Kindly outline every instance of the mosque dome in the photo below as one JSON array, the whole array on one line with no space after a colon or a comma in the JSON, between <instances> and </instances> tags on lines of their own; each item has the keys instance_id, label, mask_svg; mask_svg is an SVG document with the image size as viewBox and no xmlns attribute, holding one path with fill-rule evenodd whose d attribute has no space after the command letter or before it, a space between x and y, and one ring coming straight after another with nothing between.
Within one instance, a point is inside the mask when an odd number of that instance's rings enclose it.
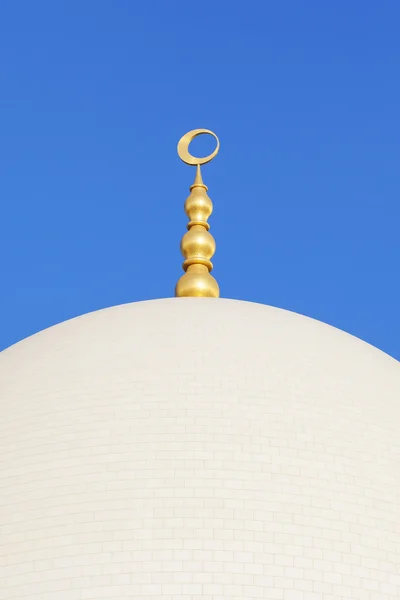
<instances>
[{"instance_id":1,"label":"mosque dome","mask_svg":"<svg viewBox=\"0 0 400 600\"><path fill-rule=\"evenodd\" d=\"M37 334L0 353L0 600L253 600L391 600L400 596L400 363L362 341L320 322L283 310L262 305L219 298L219 285L211 274L216 246L208 220L214 208L199 168L217 155L220 142L213 132L199 128L184 135L177 147L183 162L196 167L196 175L184 208L189 219L181 244L184 272L176 285L175 298L128 304L83 315ZM215 136L217 145L213 153L200 160L188 151L191 140L204 132Z\"/></svg>"},{"instance_id":2,"label":"mosque dome","mask_svg":"<svg viewBox=\"0 0 400 600\"><path fill-rule=\"evenodd\" d=\"M290 312L257 304L223 299L187 297L134 303L95 312L57 325L11 347L0 355L0 564L2 568L0 591L1 600L96 600L100 598L154 600L247 600L255 598L282 600L389 600L400 596L400 370L398 362L373 347L328 325Z\"/></svg>"}]
</instances>

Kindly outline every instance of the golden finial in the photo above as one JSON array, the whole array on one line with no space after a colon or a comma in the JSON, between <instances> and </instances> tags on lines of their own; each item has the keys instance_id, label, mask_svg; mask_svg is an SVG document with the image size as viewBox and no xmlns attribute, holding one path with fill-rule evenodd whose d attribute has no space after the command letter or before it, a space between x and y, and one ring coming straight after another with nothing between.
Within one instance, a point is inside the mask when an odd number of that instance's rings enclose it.
<instances>
[{"instance_id":1,"label":"golden finial","mask_svg":"<svg viewBox=\"0 0 400 600\"><path fill-rule=\"evenodd\" d=\"M178 143L178 154L182 161L189 165L196 166L196 174L194 182L190 188L190 194L185 203L185 211L189 219L188 231L183 237L181 243L181 252L184 257L183 268L185 272L177 283L175 290L175 296L180 297L187 296L219 298L219 285L210 273L213 267L210 260L215 252L216 246L214 238L209 232L210 227L207 221L213 210L212 202L207 193L208 187L203 183L200 166L209 162L216 156L219 150L219 140L215 133L206 129L195 129L184 135ZM210 134L216 139L217 145L213 153L203 158L196 158L189 153L188 147L192 140L202 134Z\"/></svg>"}]
</instances>

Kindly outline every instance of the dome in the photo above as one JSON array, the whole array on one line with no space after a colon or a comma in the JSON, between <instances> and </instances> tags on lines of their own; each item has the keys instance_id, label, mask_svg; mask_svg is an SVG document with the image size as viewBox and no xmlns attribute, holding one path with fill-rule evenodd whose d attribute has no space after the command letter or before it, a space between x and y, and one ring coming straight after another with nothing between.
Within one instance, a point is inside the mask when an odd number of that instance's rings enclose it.
<instances>
[{"instance_id":1,"label":"dome","mask_svg":"<svg viewBox=\"0 0 400 600\"><path fill-rule=\"evenodd\" d=\"M253 598L291 600L383 600L400 597L400 370L398 362L356 338L314 320L268 306L230 300L199 298L178 298L129 304L88 314L46 330L4 351L0 356L0 521L3 526L0 538L1 600L76 600L104 598L154 600L248 600Z\"/></svg>"}]
</instances>

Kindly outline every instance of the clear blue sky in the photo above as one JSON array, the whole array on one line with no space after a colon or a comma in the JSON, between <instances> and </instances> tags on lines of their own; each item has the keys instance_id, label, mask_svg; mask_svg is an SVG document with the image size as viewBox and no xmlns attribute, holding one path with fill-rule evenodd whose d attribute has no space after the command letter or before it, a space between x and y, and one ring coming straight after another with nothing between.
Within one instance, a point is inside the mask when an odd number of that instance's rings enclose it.
<instances>
[{"instance_id":1,"label":"clear blue sky","mask_svg":"<svg viewBox=\"0 0 400 600\"><path fill-rule=\"evenodd\" d=\"M206 0L202 2L167 0L17 0L0 3L1 90L0 97L0 274L0 345L1 349L37 331L80 314L120 303L171 296L181 271L180 239L187 227L182 206L195 173L176 156L176 143L183 133L198 126L212 129L221 137L221 154L202 171L215 207L210 223L217 242L214 273L220 284L222 296L270 304L312 316L349 332L400 358L400 35L400 4L399 0L271 1ZM212 140L194 143L192 151L208 151Z\"/></svg>"}]
</instances>

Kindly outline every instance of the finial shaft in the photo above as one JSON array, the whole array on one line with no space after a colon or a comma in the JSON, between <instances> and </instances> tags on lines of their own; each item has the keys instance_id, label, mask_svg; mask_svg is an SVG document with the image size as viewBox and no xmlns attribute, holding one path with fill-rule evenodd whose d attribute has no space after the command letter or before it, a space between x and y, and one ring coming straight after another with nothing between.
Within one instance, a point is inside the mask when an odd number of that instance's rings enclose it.
<instances>
[{"instance_id":1,"label":"finial shaft","mask_svg":"<svg viewBox=\"0 0 400 600\"><path fill-rule=\"evenodd\" d=\"M181 251L184 257L183 268L185 272L179 280L176 286L175 293L177 297L187 296L204 297L219 297L219 285L210 273L213 267L211 259L215 252L216 246L214 238L209 232L209 227L208 219L212 212L213 208L212 202L207 193L208 188L203 182L200 165L212 160L219 150L219 141L216 135L209 130L199 129L187 133L180 141L178 145L178 153L181 159L188 164L196 165L196 174L194 182L190 188L190 194L185 203L185 211L189 219L188 231L183 237L181 243ZM196 136L204 133L211 134L217 139L217 149L210 155L202 159L194 157L188 153L188 145Z\"/></svg>"}]
</instances>

